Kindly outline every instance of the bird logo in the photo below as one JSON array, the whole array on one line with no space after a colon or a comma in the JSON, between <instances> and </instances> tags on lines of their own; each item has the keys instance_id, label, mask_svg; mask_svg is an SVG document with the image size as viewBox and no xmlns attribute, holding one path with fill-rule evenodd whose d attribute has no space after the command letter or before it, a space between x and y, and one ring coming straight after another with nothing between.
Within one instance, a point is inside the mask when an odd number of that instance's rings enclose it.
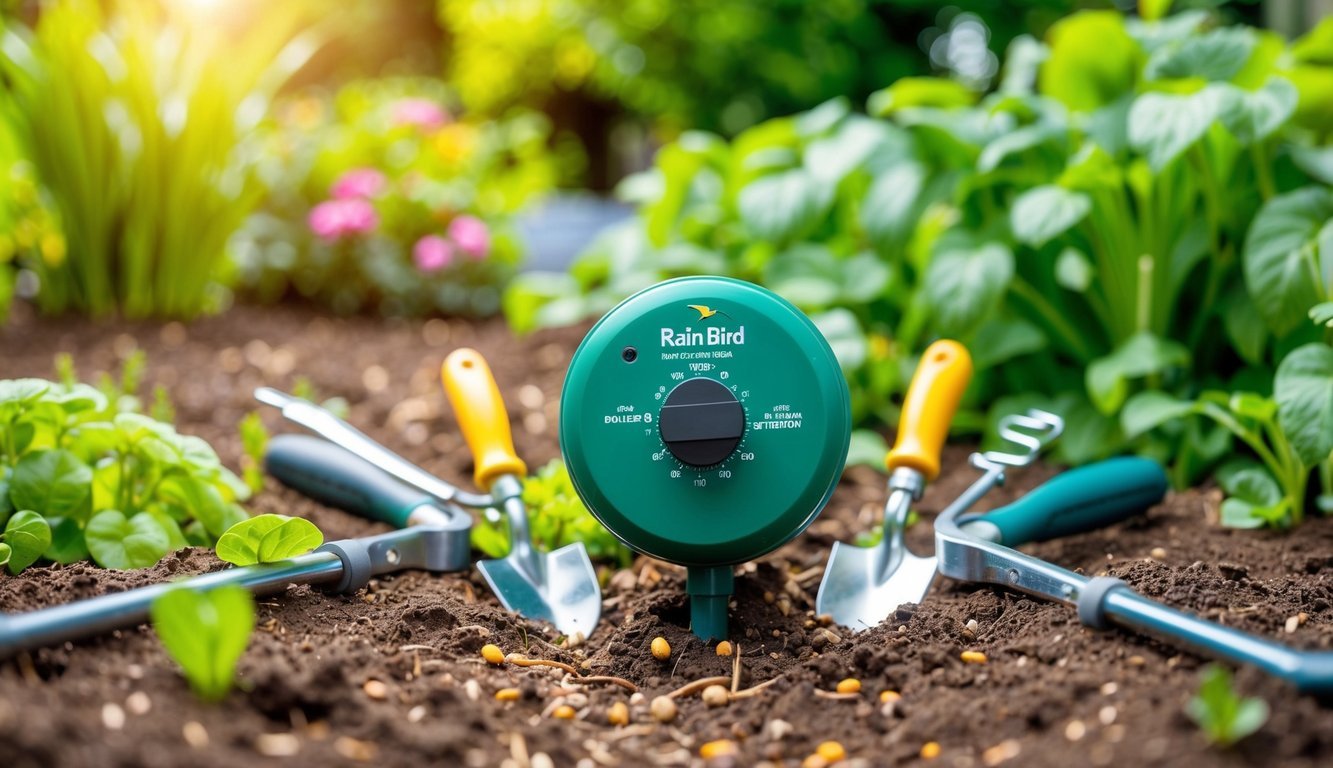
<instances>
[{"instance_id":1,"label":"bird logo","mask_svg":"<svg viewBox=\"0 0 1333 768\"><path fill-rule=\"evenodd\" d=\"M686 305L690 308L699 312L699 319L703 320L719 314L725 317L730 317L728 314L720 310L716 310L704 305Z\"/></svg>"}]
</instances>

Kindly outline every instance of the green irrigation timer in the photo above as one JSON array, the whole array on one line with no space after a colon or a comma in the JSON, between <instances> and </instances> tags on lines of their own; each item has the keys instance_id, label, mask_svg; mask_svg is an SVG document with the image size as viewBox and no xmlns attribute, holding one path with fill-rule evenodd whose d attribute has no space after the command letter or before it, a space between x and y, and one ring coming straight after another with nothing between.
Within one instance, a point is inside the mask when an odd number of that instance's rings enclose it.
<instances>
[{"instance_id":1,"label":"green irrigation timer","mask_svg":"<svg viewBox=\"0 0 1333 768\"><path fill-rule=\"evenodd\" d=\"M753 284L726 278L690 277L665 282L636 293L613 309L592 328L573 356L563 390L560 417L561 444L575 487L588 508L610 531L635 550L687 567L693 632L706 640L726 637L727 605L733 589L732 565L766 554L803 531L828 501L843 469L850 438L849 392L832 349L812 322L786 300Z\"/></svg>"}]
</instances>

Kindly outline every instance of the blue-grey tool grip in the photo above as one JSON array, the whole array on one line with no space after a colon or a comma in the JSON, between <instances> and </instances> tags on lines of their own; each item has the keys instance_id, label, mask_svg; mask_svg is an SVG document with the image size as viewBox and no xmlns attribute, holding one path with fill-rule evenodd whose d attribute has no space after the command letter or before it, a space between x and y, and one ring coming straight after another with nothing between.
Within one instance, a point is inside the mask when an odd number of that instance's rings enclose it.
<instances>
[{"instance_id":1,"label":"blue-grey tool grip","mask_svg":"<svg viewBox=\"0 0 1333 768\"><path fill-rule=\"evenodd\" d=\"M348 451L328 441L304 435L279 435L270 439L265 460L266 470L284 484L312 499L363 517L388 523L400 528L408 526L411 513L421 505L434 505L434 498L404 484Z\"/></svg>"},{"instance_id":2,"label":"blue-grey tool grip","mask_svg":"<svg viewBox=\"0 0 1333 768\"><path fill-rule=\"evenodd\" d=\"M970 522L983 521L999 530L1001 544L1015 546L1028 542L1048 540L1102 528L1130 517L1161 501L1169 487L1166 474L1156 462L1138 457L1121 457L1102 461L1067 471L1057 476L1013 503L990 512L963 516L957 521L960 527Z\"/></svg>"}]
</instances>

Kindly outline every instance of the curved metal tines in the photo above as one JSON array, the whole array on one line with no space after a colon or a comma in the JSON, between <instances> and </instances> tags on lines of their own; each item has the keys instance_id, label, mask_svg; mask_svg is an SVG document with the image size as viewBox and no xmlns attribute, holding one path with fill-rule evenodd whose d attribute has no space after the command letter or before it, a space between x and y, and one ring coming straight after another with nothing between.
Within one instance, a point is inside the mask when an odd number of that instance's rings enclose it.
<instances>
[{"instance_id":1,"label":"curved metal tines","mask_svg":"<svg viewBox=\"0 0 1333 768\"><path fill-rule=\"evenodd\" d=\"M999 437L1008 444L1017 446L1024 450L1008 452L995 450L972 454L970 461L975 468L984 470L997 466L1019 467L1031 464L1045 447L1062 433L1064 426L1063 420L1055 414L1037 409L1030 409L1024 414L1009 414L999 420L997 430Z\"/></svg>"}]
</instances>

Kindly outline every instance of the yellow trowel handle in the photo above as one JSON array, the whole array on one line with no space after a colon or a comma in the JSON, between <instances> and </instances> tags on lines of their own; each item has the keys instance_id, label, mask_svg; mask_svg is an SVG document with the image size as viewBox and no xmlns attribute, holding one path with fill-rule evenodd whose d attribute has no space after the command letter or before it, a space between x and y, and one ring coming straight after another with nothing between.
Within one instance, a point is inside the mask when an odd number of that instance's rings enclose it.
<instances>
[{"instance_id":1,"label":"yellow trowel handle","mask_svg":"<svg viewBox=\"0 0 1333 768\"><path fill-rule=\"evenodd\" d=\"M522 479L526 474L526 465L517 455L513 445L508 415L498 387L484 358L475 349L463 348L452 352L444 361L441 371L443 384L475 463L475 480L478 486L488 491L497 478L503 475L514 475Z\"/></svg>"},{"instance_id":2,"label":"yellow trowel handle","mask_svg":"<svg viewBox=\"0 0 1333 768\"><path fill-rule=\"evenodd\" d=\"M902 467L917 471L928 481L936 478L940 469L940 452L961 397L970 379L973 368L969 353L960 343L943 339L930 345L923 354L907 390L895 444L886 456L886 466L890 472Z\"/></svg>"}]
</instances>

